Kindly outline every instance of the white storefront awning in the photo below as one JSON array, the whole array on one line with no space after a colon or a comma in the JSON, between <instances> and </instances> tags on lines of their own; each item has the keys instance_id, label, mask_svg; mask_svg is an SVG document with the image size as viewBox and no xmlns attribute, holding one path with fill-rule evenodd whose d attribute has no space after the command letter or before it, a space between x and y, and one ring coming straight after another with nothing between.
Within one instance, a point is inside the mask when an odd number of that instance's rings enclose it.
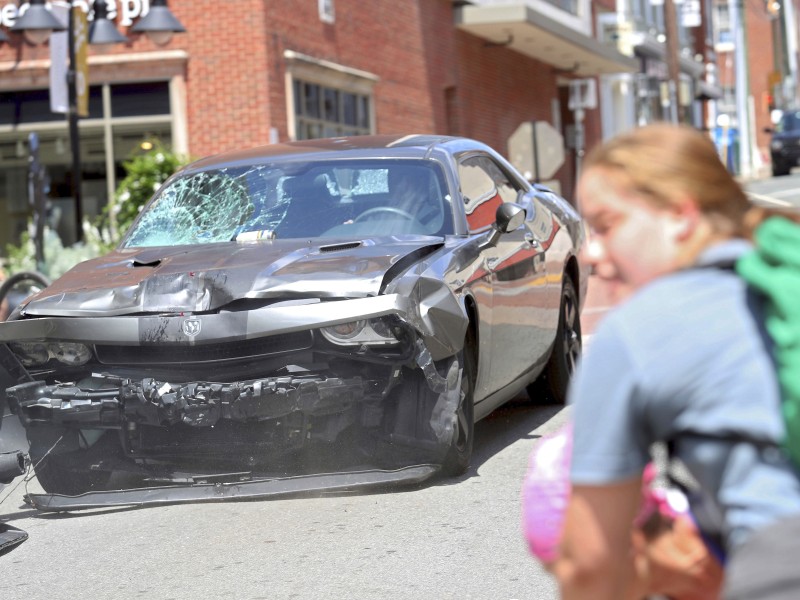
<instances>
[{"instance_id":1,"label":"white storefront awning","mask_svg":"<svg viewBox=\"0 0 800 600\"><path fill-rule=\"evenodd\" d=\"M637 72L640 67L638 60L620 53L612 46L599 42L594 38L565 25L529 5L520 4L486 5L481 6L471 5L459 7L455 13L455 26L459 29L498 45L503 45L515 51L581 77L624 72Z\"/></svg>"}]
</instances>

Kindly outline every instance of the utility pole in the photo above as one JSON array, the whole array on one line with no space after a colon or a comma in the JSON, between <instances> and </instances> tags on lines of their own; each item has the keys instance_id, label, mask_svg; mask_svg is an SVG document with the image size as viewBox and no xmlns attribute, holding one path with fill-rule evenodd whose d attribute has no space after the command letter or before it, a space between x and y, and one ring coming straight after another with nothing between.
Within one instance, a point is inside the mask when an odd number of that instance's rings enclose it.
<instances>
[{"instance_id":1,"label":"utility pole","mask_svg":"<svg viewBox=\"0 0 800 600\"><path fill-rule=\"evenodd\" d=\"M745 8L743 0L729 0L729 10L731 17L731 23L735 38L734 52L735 56L735 73L737 85L735 93L739 140L739 175L743 177L751 177L753 169L750 109L750 76L748 62L747 34L746 27Z\"/></svg>"},{"instance_id":2,"label":"utility pole","mask_svg":"<svg viewBox=\"0 0 800 600\"><path fill-rule=\"evenodd\" d=\"M677 19L677 13L674 0L664 0L664 19L666 43L666 60L668 71L668 79L667 81L670 112L670 121L674 123L678 123L680 114L679 107L679 90L680 80L679 47Z\"/></svg>"}]
</instances>

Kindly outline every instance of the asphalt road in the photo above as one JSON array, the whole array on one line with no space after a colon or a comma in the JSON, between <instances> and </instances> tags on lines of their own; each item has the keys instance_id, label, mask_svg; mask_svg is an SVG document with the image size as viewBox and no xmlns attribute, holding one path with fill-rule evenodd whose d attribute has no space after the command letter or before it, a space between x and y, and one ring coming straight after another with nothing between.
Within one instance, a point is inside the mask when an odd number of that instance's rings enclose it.
<instances>
[{"instance_id":1,"label":"asphalt road","mask_svg":"<svg viewBox=\"0 0 800 600\"><path fill-rule=\"evenodd\" d=\"M34 600L59 598L172 599L200 598L329 599L548 599L557 597L553 581L529 555L520 528L520 486L531 448L539 436L558 427L567 411L556 407L534 408L521 397L476 425L475 458L468 474L456 480L436 481L420 487L381 493L127 509L97 510L68 514L40 514L23 504L24 483L0 490L0 519L28 531L30 539L0 560L0 598ZM32 480L31 492L39 488Z\"/></svg>"}]
</instances>

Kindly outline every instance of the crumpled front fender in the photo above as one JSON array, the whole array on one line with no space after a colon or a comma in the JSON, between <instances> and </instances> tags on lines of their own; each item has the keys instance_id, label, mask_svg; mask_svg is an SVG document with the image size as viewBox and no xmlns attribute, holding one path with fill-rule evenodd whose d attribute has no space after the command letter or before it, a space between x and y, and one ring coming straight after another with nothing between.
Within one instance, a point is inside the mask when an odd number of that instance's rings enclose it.
<instances>
[{"instance_id":1,"label":"crumpled front fender","mask_svg":"<svg viewBox=\"0 0 800 600\"><path fill-rule=\"evenodd\" d=\"M408 299L408 310L407 319L419 332L433 360L437 361L457 353L462 349L469 321L465 308L459 298L443 278L438 278L429 270L412 277L405 277L398 281L392 292Z\"/></svg>"}]
</instances>

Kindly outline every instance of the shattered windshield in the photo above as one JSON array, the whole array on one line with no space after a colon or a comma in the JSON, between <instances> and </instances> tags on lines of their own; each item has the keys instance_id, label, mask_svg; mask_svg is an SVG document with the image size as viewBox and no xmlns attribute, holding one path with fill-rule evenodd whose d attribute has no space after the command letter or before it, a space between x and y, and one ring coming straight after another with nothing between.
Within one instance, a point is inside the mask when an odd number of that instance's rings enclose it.
<instances>
[{"instance_id":1,"label":"shattered windshield","mask_svg":"<svg viewBox=\"0 0 800 600\"><path fill-rule=\"evenodd\" d=\"M277 165L269 164L224 168L191 173L176 178L165 185L145 208L123 241L122 247L170 246L270 239L345 238L400 234L445 235L453 232L451 200L441 168L430 160L409 160L370 159Z\"/></svg>"}]
</instances>

